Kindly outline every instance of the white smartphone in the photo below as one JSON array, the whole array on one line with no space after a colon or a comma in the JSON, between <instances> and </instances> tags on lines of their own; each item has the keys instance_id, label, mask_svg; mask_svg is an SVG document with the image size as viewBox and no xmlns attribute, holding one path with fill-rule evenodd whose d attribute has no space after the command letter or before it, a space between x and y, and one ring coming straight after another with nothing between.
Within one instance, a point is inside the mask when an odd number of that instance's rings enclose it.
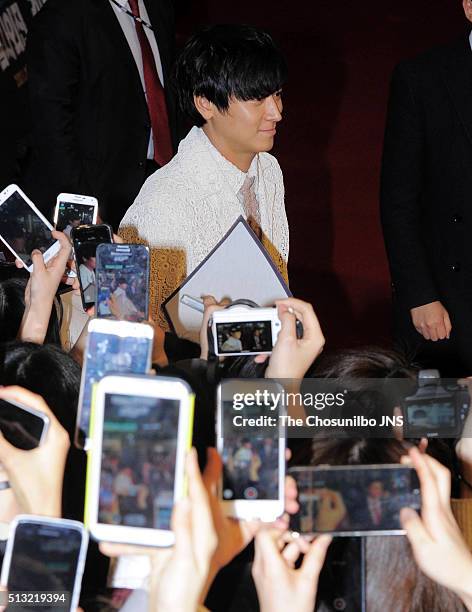
<instances>
[{"instance_id":1,"label":"white smartphone","mask_svg":"<svg viewBox=\"0 0 472 612\"><path fill-rule=\"evenodd\" d=\"M88 454L85 522L93 537L99 540L153 546L171 546L175 541L170 525L173 503L184 495L185 467L186 451L191 447L194 397L187 383L180 379L155 376L106 376L96 386L93 402L90 433L92 442Z\"/></svg>"},{"instance_id":2,"label":"white smartphone","mask_svg":"<svg viewBox=\"0 0 472 612\"><path fill-rule=\"evenodd\" d=\"M36 249L41 250L45 262L52 258L60 250L60 243L52 237L51 232L53 227L18 186L13 184L5 188L0 194L0 239L16 258L21 260L27 270L31 273L33 269L33 263L31 257L31 252Z\"/></svg>"},{"instance_id":3,"label":"white smartphone","mask_svg":"<svg viewBox=\"0 0 472 612\"><path fill-rule=\"evenodd\" d=\"M90 413L93 385L106 375L111 373L146 374L151 366L154 331L150 325L143 323L136 323L107 319L92 319L88 325L88 333L80 389L75 442L79 448L88 448Z\"/></svg>"},{"instance_id":4,"label":"white smartphone","mask_svg":"<svg viewBox=\"0 0 472 612\"><path fill-rule=\"evenodd\" d=\"M49 518L31 515L18 515L12 522L1 573L1 583L7 587L10 602L13 608L50 611L57 610L75 612L79 602L80 590L88 543L88 535L82 523L70 520Z\"/></svg>"},{"instance_id":5,"label":"white smartphone","mask_svg":"<svg viewBox=\"0 0 472 612\"><path fill-rule=\"evenodd\" d=\"M54 223L57 230L63 232L71 238L71 232L73 228L82 225L92 225L96 223L98 211L98 202L95 197L76 194L62 193L57 196L54 218Z\"/></svg>"},{"instance_id":6,"label":"white smartphone","mask_svg":"<svg viewBox=\"0 0 472 612\"><path fill-rule=\"evenodd\" d=\"M186 294L184 294L180 299L181 303L188 306L193 309L199 312L203 313L205 308L204 305L203 300L198 298L193 297Z\"/></svg>"},{"instance_id":7,"label":"white smartphone","mask_svg":"<svg viewBox=\"0 0 472 612\"><path fill-rule=\"evenodd\" d=\"M215 311L212 316L211 328L213 337L215 355L235 356L246 354L262 354L271 353L281 327L276 308L254 308L242 306L237 306L226 309Z\"/></svg>"},{"instance_id":8,"label":"white smartphone","mask_svg":"<svg viewBox=\"0 0 472 612\"><path fill-rule=\"evenodd\" d=\"M231 380L227 379L219 385L217 393L217 447L223 462L223 472L220 493L223 508L226 515L245 520L258 519L269 523L284 513L284 494L286 437L283 416L285 412L283 387L278 383L269 379L247 380Z\"/></svg>"}]
</instances>

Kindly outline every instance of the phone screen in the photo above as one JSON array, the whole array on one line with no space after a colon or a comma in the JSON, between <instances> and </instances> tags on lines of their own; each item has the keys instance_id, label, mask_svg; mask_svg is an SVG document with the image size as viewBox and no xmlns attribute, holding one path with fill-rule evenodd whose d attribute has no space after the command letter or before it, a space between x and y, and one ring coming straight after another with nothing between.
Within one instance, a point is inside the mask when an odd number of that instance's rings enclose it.
<instances>
[{"instance_id":1,"label":"phone screen","mask_svg":"<svg viewBox=\"0 0 472 612\"><path fill-rule=\"evenodd\" d=\"M51 230L29 205L19 192L15 191L0 206L0 234L25 264L28 268L32 265L31 252L36 249L40 250L44 254L56 241L51 234Z\"/></svg>"},{"instance_id":2,"label":"phone screen","mask_svg":"<svg viewBox=\"0 0 472 612\"><path fill-rule=\"evenodd\" d=\"M364 467L320 468L294 468L289 472L297 481L300 510L293 520L292 528L304 534L323 532L360 532L401 530L399 515L402 507L410 507L416 510L420 509L421 503L418 479L415 470L405 467L362 466Z\"/></svg>"},{"instance_id":3,"label":"phone screen","mask_svg":"<svg viewBox=\"0 0 472 612\"><path fill-rule=\"evenodd\" d=\"M145 374L149 368L152 348L152 338L133 336L119 336L115 334L92 331L89 335L82 375L81 404L80 412L79 435L82 441L88 434L89 428L92 391L93 384L97 382L107 374L118 373Z\"/></svg>"},{"instance_id":4,"label":"phone screen","mask_svg":"<svg viewBox=\"0 0 472 612\"><path fill-rule=\"evenodd\" d=\"M84 309L89 308L95 304L96 296L96 251L99 244L112 242L112 236L110 228L105 225L98 225L96 226L86 227L74 229L72 235L78 275L81 289L82 300Z\"/></svg>"},{"instance_id":5,"label":"phone screen","mask_svg":"<svg viewBox=\"0 0 472 612\"><path fill-rule=\"evenodd\" d=\"M0 399L0 430L5 438L9 442L19 449L30 450L37 447L41 439L45 423L43 419L19 406L2 399Z\"/></svg>"},{"instance_id":6,"label":"phone screen","mask_svg":"<svg viewBox=\"0 0 472 612\"><path fill-rule=\"evenodd\" d=\"M42 610L70 610L71 605L70 601L74 586L82 542L82 533L77 529L58 525L35 523L32 519L31 522L19 522L15 531L12 555L7 584L9 591L37 591L41 592L48 591L56 592L58 596L62 593L67 593L68 600L62 606L60 599L55 606L46 604L36 607Z\"/></svg>"},{"instance_id":7,"label":"phone screen","mask_svg":"<svg viewBox=\"0 0 472 612\"><path fill-rule=\"evenodd\" d=\"M72 229L81 225L91 225L94 221L95 205L83 204L75 202L59 201L58 203L56 229L63 232L71 238Z\"/></svg>"},{"instance_id":8,"label":"phone screen","mask_svg":"<svg viewBox=\"0 0 472 612\"><path fill-rule=\"evenodd\" d=\"M218 353L222 354L227 353L258 353L266 351L272 351L273 345L271 320L229 323L216 323L218 349Z\"/></svg>"},{"instance_id":9,"label":"phone screen","mask_svg":"<svg viewBox=\"0 0 472 612\"><path fill-rule=\"evenodd\" d=\"M120 320L135 321L147 320L148 316L149 286L149 252L146 246L139 245L103 244L97 251L97 312L99 317L113 317Z\"/></svg>"},{"instance_id":10,"label":"phone screen","mask_svg":"<svg viewBox=\"0 0 472 612\"><path fill-rule=\"evenodd\" d=\"M105 394L101 473L100 478L99 509L98 522L108 524L169 530L171 513L174 501L174 486L176 462L180 400L127 395Z\"/></svg>"},{"instance_id":11,"label":"phone screen","mask_svg":"<svg viewBox=\"0 0 472 612\"><path fill-rule=\"evenodd\" d=\"M223 470L222 496L225 501L246 500L278 500L280 495L279 484L279 439L280 429L276 427L269 428L253 426L244 432L238 433L233 424L235 414L232 401L223 401L222 406L224 439L222 452ZM242 412L245 418L257 418L268 413L268 407L252 406L247 405ZM277 409L270 412L271 417L278 418L278 413Z\"/></svg>"}]
</instances>

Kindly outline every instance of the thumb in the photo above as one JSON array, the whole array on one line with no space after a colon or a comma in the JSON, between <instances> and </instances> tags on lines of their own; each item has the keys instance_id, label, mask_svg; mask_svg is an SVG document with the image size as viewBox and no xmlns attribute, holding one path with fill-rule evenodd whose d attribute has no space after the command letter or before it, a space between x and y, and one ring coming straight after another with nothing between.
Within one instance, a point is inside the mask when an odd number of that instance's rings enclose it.
<instances>
[{"instance_id":1,"label":"thumb","mask_svg":"<svg viewBox=\"0 0 472 612\"><path fill-rule=\"evenodd\" d=\"M44 271L46 269L45 266L44 259L42 254L40 250L35 249L31 254L31 258L33 263L33 274Z\"/></svg>"}]
</instances>

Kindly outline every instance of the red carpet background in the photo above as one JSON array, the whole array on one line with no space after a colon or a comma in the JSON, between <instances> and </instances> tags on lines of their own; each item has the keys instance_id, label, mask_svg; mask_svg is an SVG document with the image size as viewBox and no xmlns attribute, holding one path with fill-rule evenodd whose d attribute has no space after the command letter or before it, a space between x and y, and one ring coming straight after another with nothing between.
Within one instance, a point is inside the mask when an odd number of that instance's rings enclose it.
<instances>
[{"instance_id":1,"label":"red carpet background","mask_svg":"<svg viewBox=\"0 0 472 612\"><path fill-rule=\"evenodd\" d=\"M198 5L182 9L178 30L180 41L184 41L197 25L216 23L248 23L266 29L278 40L285 52L289 63L289 80L284 90L284 119L280 125L274 150L284 173L287 209L291 231L289 269L291 288L295 296L313 302L327 339L327 349L368 344L390 344L390 299L389 278L378 214L379 172L390 75L396 63L434 45L444 43L468 30L460 0L362 0L357 2L325 0L283 3L266 0L242 0L238 3L201 0Z\"/></svg>"}]
</instances>

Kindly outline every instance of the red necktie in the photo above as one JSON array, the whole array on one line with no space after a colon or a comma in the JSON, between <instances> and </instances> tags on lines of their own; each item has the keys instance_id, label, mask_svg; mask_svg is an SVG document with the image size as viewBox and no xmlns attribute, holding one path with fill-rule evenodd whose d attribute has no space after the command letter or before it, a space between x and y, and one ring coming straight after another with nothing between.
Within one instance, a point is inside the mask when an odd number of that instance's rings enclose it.
<instances>
[{"instance_id":1,"label":"red necktie","mask_svg":"<svg viewBox=\"0 0 472 612\"><path fill-rule=\"evenodd\" d=\"M144 80L145 84L148 109L150 117L153 135L154 153L154 160L161 166L165 165L173 156L173 152L164 89L160 81L151 47L141 22L135 20L135 26L141 49L143 65ZM140 17L138 5L138 0L128 0L131 11L135 17Z\"/></svg>"}]
</instances>

